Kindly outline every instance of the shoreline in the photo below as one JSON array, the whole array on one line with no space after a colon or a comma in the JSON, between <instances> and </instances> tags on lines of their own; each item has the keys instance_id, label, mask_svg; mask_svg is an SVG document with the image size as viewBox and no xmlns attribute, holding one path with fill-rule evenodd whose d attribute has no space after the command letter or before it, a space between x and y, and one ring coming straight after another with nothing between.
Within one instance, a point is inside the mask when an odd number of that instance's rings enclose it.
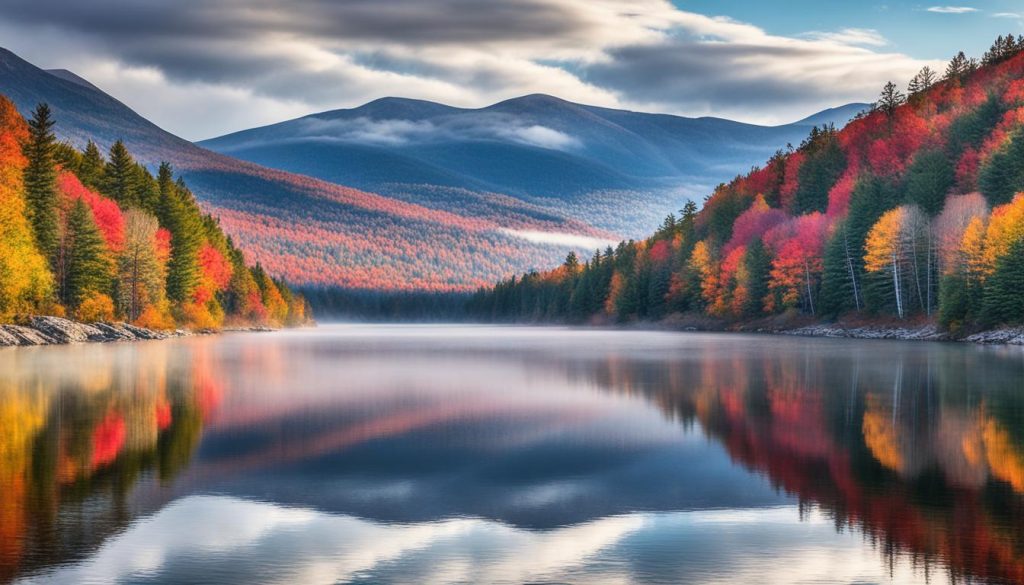
<instances>
[{"instance_id":1,"label":"shoreline","mask_svg":"<svg viewBox=\"0 0 1024 585\"><path fill-rule=\"evenodd\" d=\"M731 324L703 319L694 319L681 316L661 321L620 325L620 327L668 331L737 333L841 339L940 342L982 345L1024 346L1024 326L998 328L976 332L958 337L947 331L943 331L934 323L910 323L901 325L872 323L845 323L841 322L825 323L806 322L786 324L765 322L742 325Z\"/></svg>"},{"instance_id":2,"label":"shoreline","mask_svg":"<svg viewBox=\"0 0 1024 585\"><path fill-rule=\"evenodd\" d=\"M168 339L240 331L275 331L268 327L257 327L225 328L218 330L200 330L194 331L183 329L164 331L148 329L125 323L95 323L89 324L54 316L34 316L24 325L0 325L0 347L23 347L61 345L77 343L104 343Z\"/></svg>"}]
</instances>

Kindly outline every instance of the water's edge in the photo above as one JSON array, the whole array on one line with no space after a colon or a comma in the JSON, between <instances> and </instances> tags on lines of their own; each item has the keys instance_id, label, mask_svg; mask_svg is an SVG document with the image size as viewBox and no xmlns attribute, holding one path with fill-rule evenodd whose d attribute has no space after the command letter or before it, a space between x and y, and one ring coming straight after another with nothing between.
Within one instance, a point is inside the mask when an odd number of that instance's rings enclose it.
<instances>
[{"instance_id":1,"label":"water's edge","mask_svg":"<svg viewBox=\"0 0 1024 585\"><path fill-rule=\"evenodd\" d=\"M273 331L271 327L252 327L217 330L193 330L180 329L168 331L161 331L144 328L125 323L95 323L89 324L55 316L35 316L22 325L0 325L0 347L59 345L74 343L91 342L104 343L126 341L157 340L218 333L222 331Z\"/></svg>"}]
</instances>

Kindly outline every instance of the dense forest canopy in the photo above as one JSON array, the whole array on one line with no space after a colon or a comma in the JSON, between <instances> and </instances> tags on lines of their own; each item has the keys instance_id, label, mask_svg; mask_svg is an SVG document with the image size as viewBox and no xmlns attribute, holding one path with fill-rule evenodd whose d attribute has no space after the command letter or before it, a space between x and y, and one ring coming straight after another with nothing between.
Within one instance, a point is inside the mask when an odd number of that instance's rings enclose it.
<instances>
[{"instance_id":1,"label":"dense forest canopy","mask_svg":"<svg viewBox=\"0 0 1024 585\"><path fill-rule=\"evenodd\" d=\"M33 314L68 315L84 321L124 320L144 327L167 329L176 327L217 328L226 325L299 325L310 319L307 303L281 280L274 279L259 265L247 266L243 254L223 232L215 218L202 212L191 192L166 163L161 165L156 176L136 161L122 142L116 142L105 156L92 141L82 152L55 139L53 115L46 104L40 104L26 123L8 99L0 95L0 323Z\"/></svg>"},{"instance_id":2,"label":"dense forest canopy","mask_svg":"<svg viewBox=\"0 0 1024 585\"><path fill-rule=\"evenodd\" d=\"M885 86L877 103L841 130L815 127L801 146L777 152L765 165L716 188L700 210L691 202L645 241L629 241L596 253L584 261L572 254L555 270L518 275L477 293L469 305L471 313L483 319L586 321L596 319L659 319L671 313L695 313L730 321L745 321L773 315L799 313L825 319L854 314L934 318L952 331L1024 321L1024 126L1024 37L1000 36L980 61L957 53L941 76L927 67L913 77L905 93L892 81Z\"/></svg>"}]
</instances>

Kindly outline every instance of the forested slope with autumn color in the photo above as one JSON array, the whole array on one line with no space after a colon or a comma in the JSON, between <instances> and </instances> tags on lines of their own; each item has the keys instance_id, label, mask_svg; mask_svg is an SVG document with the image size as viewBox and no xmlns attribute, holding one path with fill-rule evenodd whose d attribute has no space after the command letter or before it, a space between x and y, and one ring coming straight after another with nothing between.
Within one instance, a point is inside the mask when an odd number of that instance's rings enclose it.
<instances>
[{"instance_id":1,"label":"forested slope with autumn color","mask_svg":"<svg viewBox=\"0 0 1024 585\"><path fill-rule=\"evenodd\" d=\"M37 105L29 122L22 118L11 101L0 94L0 324L25 320L34 315L71 316L85 322L127 321L142 327L161 330L185 327L204 329L241 325L280 326L305 324L309 318L306 302L282 281L271 278L259 264L247 266L242 251L226 236L214 218L202 212L190 190L180 178L176 180L169 164L162 164L156 177L134 159L122 142L116 141L105 158L92 141L82 152L57 140L53 130L56 123L47 104Z\"/></svg>"},{"instance_id":2,"label":"forested slope with autumn color","mask_svg":"<svg viewBox=\"0 0 1024 585\"><path fill-rule=\"evenodd\" d=\"M120 139L142 163L154 172L161 162L168 162L187 182L204 211L218 217L221 226L245 252L250 261L259 262L270 274L294 284L336 286L359 290L468 290L513 271L554 262L579 242L605 241L613 235L580 222L547 213L535 206L496 195L484 196L505 210L500 221L469 212L459 214L440 207L433 208L261 166L202 149L161 129L89 83L65 71L47 72L0 48L0 93L9 97L23 115L29 115L38 103L48 103L59 122L56 135L81 150L92 140L104 151Z\"/></svg>"},{"instance_id":3,"label":"forested slope with autumn color","mask_svg":"<svg viewBox=\"0 0 1024 585\"><path fill-rule=\"evenodd\" d=\"M477 316L494 319L658 319L673 313L697 313L737 324L774 315L803 314L821 319L883 317L905 319L934 319L953 332L1024 321L1024 131L1024 39L1001 36L980 61L957 54L942 76L926 68L910 81L906 95L892 82L885 87L876 106L840 130L816 127L799 147L780 154L749 173L717 188L700 210L689 204L678 218L671 214L655 234L645 241L628 241L595 254L584 263L571 254L557 270L514 277L476 295L471 308Z\"/></svg>"}]
</instances>

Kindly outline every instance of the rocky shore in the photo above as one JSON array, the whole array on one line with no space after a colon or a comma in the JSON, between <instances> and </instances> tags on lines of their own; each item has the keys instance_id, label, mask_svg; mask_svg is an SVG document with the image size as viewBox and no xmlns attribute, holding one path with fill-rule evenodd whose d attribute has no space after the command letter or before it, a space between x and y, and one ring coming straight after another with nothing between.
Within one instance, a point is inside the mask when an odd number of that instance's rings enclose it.
<instances>
[{"instance_id":1,"label":"rocky shore","mask_svg":"<svg viewBox=\"0 0 1024 585\"><path fill-rule=\"evenodd\" d=\"M753 333L796 336L837 338L917 341L961 342L988 345L1007 345L1024 346L1024 327L1006 327L957 336L941 329L935 324L923 320L915 322L901 322L893 320L849 320L827 323L818 323L805 316L779 316L739 324L688 314L676 314L656 323L636 324L636 327L663 330Z\"/></svg>"},{"instance_id":2,"label":"rocky shore","mask_svg":"<svg viewBox=\"0 0 1024 585\"><path fill-rule=\"evenodd\" d=\"M927 325L912 327L892 327L870 326L848 327L830 324L812 325L772 332L786 335L862 339L879 339L917 341L941 341L960 342L993 345L1013 345L1024 346L1024 328L1007 328L991 330L977 333L960 338L955 337L946 332L940 331L936 325Z\"/></svg>"},{"instance_id":3,"label":"rocky shore","mask_svg":"<svg viewBox=\"0 0 1024 585\"><path fill-rule=\"evenodd\" d=\"M172 331L158 331L135 326L127 323L98 323L88 324L54 316L35 316L23 325L0 325L0 347L11 346L34 346L89 342L116 342L125 341L156 340L195 335L217 333L213 330L191 331L181 329ZM265 327L227 329L224 331L272 331Z\"/></svg>"},{"instance_id":4,"label":"rocky shore","mask_svg":"<svg viewBox=\"0 0 1024 585\"><path fill-rule=\"evenodd\" d=\"M50 316L35 316L23 325L0 325L0 346L28 346L51 345L85 342L107 342L163 339L183 336L192 334L183 330L173 331L157 331L134 326L126 323L101 323L87 324L63 318Z\"/></svg>"}]
</instances>

